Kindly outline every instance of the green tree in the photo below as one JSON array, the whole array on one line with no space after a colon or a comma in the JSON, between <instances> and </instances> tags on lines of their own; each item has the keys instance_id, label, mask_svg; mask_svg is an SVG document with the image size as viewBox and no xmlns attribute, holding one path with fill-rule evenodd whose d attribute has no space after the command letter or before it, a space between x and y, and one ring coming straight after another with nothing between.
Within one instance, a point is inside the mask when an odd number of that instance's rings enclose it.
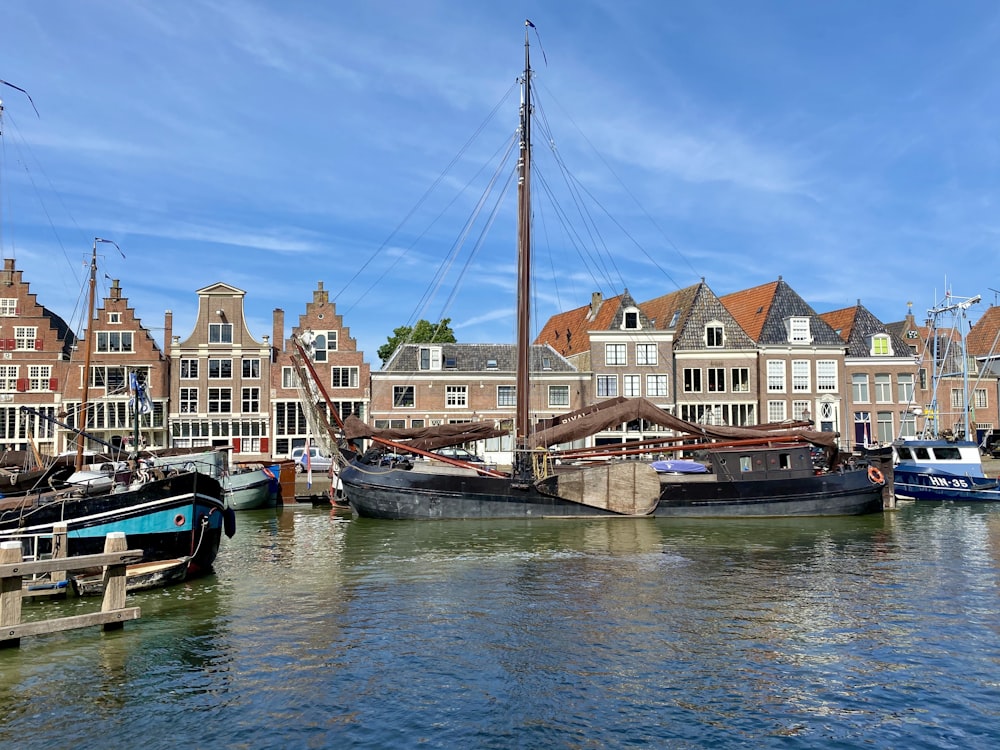
<instances>
[{"instance_id":1,"label":"green tree","mask_svg":"<svg viewBox=\"0 0 1000 750\"><path fill-rule=\"evenodd\" d=\"M414 326L403 326L395 328L392 336L388 336L387 343L377 350L378 355L384 365L400 345L408 343L456 343L457 340L453 331L450 327L450 318L446 318L435 324L423 319L419 320Z\"/></svg>"}]
</instances>

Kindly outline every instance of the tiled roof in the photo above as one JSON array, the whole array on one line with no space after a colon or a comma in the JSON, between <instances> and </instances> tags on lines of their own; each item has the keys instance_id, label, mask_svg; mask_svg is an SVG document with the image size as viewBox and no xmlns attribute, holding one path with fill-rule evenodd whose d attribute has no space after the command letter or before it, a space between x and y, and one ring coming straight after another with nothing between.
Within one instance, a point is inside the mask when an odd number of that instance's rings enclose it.
<instances>
[{"instance_id":1,"label":"tiled roof","mask_svg":"<svg viewBox=\"0 0 1000 750\"><path fill-rule=\"evenodd\" d=\"M604 299L596 292L591 303L550 317L536 338L534 344L539 345L546 344L563 356L568 357L590 352L590 341L588 332L592 330L609 330L621 307L622 295ZM593 307L597 307L595 315Z\"/></svg>"},{"instance_id":2,"label":"tiled roof","mask_svg":"<svg viewBox=\"0 0 1000 750\"><path fill-rule=\"evenodd\" d=\"M642 303L641 308L649 320L652 327L656 330L678 330L682 327L692 307L698 291L703 284L699 283Z\"/></svg>"},{"instance_id":3,"label":"tiled roof","mask_svg":"<svg viewBox=\"0 0 1000 750\"><path fill-rule=\"evenodd\" d=\"M779 282L770 282L766 284L720 297L721 301L744 331L755 341L759 340L773 302Z\"/></svg>"},{"instance_id":4,"label":"tiled roof","mask_svg":"<svg viewBox=\"0 0 1000 750\"><path fill-rule=\"evenodd\" d=\"M654 322L657 330L671 330L670 323L675 332L674 349L706 349L705 328L710 321L719 321L724 325L726 349L753 349L756 345L706 283L702 281L696 284L642 304L642 308Z\"/></svg>"},{"instance_id":5,"label":"tiled roof","mask_svg":"<svg viewBox=\"0 0 1000 750\"><path fill-rule=\"evenodd\" d=\"M441 362L441 371L514 373L516 369L516 346L512 344L465 344L459 343L425 344L414 343L400 346L383 369L383 372L419 372L420 348L430 346L440 346L442 355ZM533 345L529 365L530 371L576 372L576 368L556 352L546 345Z\"/></svg>"},{"instance_id":6,"label":"tiled roof","mask_svg":"<svg viewBox=\"0 0 1000 750\"><path fill-rule=\"evenodd\" d=\"M782 344L788 342L788 332L786 328L786 320L793 317L810 317L811 344L823 346L843 345L843 342L837 334L780 276L777 281L720 298L740 325L759 345Z\"/></svg>"},{"instance_id":7,"label":"tiled roof","mask_svg":"<svg viewBox=\"0 0 1000 750\"><path fill-rule=\"evenodd\" d=\"M970 355L982 357L1000 355L1000 317L1000 307L994 305L989 307L976 323L971 328L966 339L967 349Z\"/></svg>"}]
</instances>

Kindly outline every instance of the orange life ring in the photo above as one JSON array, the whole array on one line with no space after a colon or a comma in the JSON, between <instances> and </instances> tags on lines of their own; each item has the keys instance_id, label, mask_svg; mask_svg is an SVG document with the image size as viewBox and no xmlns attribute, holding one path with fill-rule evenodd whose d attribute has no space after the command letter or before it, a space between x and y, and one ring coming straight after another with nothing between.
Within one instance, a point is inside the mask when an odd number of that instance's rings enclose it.
<instances>
[{"instance_id":1,"label":"orange life ring","mask_svg":"<svg viewBox=\"0 0 1000 750\"><path fill-rule=\"evenodd\" d=\"M868 469L868 477L871 482L875 484L884 484L884 477L882 473L878 468L874 466L870 466Z\"/></svg>"}]
</instances>

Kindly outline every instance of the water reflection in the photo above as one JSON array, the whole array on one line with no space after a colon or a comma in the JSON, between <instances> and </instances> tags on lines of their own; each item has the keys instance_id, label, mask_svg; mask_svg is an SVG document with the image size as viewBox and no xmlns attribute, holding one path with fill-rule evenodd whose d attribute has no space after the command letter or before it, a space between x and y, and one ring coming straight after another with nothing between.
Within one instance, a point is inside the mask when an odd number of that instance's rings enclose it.
<instances>
[{"instance_id":1,"label":"water reflection","mask_svg":"<svg viewBox=\"0 0 1000 750\"><path fill-rule=\"evenodd\" d=\"M241 513L237 536L224 545L213 577L136 597L144 616L118 633L78 632L25 640L19 652L0 652L1 743L34 746L106 747L106 738L128 727L132 735L169 736L177 746L328 746L338 742L357 747L513 747L769 745L798 736L809 745L975 747L975 736L994 739L998 637L998 513L986 507L909 505L892 514L842 519L715 521L662 519L399 522L357 520L342 512L307 508Z\"/></svg>"}]
</instances>

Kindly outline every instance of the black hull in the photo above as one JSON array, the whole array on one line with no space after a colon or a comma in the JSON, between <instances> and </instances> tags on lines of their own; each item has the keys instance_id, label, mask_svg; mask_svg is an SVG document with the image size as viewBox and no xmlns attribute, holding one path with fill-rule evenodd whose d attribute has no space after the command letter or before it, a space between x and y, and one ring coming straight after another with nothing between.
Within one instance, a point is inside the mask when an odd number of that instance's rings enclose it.
<instances>
[{"instance_id":1,"label":"black hull","mask_svg":"<svg viewBox=\"0 0 1000 750\"><path fill-rule=\"evenodd\" d=\"M872 483L864 469L842 473L836 472L806 477L741 481L671 481L662 478L663 492L653 515L663 517L792 517L860 515L881 512L883 508L882 485Z\"/></svg>"},{"instance_id":2,"label":"black hull","mask_svg":"<svg viewBox=\"0 0 1000 750\"><path fill-rule=\"evenodd\" d=\"M354 463L341 471L344 492L354 512L363 517L386 519L451 519L620 516L611 511L543 494L533 487L523 490L514 488L509 479L468 475L438 474L371 466ZM730 481L671 479L662 478L660 499L652 515L659 517L691 517L726 518L858 515L882 511L882 486L871 483L863 470L787 479Z\"/></svg>"},{"instance_id":3,"label":"black hull","mask_svg":"<svg viewBox=\"0 0 1000 750\"><path fill-rule=\"evenodd\" d=\"M541 494L532 487L522 490L513 487L510 479L468 474L436 474L353 463L340 471L344 494L354 512L363 517L386 519L453 519L617 516L612 512Z\"/></svg>"},{"instance_id":4,"label":"black hull","mask_svg":"<svg viewBox=\"0 0 1000 750\"><path fill-rule=\"evenodd\" d=\"M34 554L30 547L37 538L40 552L45 553L54 524L63 522L67 524L68 548L70 556L102 553L107 533L118 531L125 533L129 549L143 549L143 561L151 561L191 556L189 571L193 576L210 572L220 545L225 511L221 486L217 480L196 472L187 472L145 484L137 489L102 495L58 499L44 497L23 499L24 507L7 508L0 512L0 536L23 539L26 554Z\"/></svg>"}]
</instances>

